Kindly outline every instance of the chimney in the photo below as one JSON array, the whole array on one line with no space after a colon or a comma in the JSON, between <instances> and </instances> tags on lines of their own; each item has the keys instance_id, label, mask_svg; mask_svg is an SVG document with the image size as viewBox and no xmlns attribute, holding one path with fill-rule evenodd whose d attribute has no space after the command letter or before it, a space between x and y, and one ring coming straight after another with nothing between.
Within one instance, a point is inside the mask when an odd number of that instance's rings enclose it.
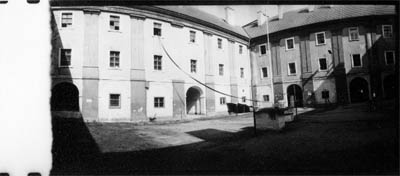
<instances>
[{"instance_id":1,"label":"chimney","mask_svg":"<svg viewBox=\"0 0 400 176\"><path fill-rule=\"evenodd\" d=\"M315 8L315 5L308 5L308 10L309 12L313 12Z\"/></svg>"},{"instance_id":2,"label":"chimney","mask_svg":"<svg viewBox=\"0 0 400 176\"><path fill-rule=\"evenodd\" d=\"M258 14L257 21L257 25L260 26L264 23L265 23L266 19L266 18L265 14L261 11L258 11L257 14Z\"/></svg>"},{"instance_id":3,"label":"chimney","mask_svg":"<svg viewBox=\"0 0 400 176\"><path fill-rule=\"evenodd\" d=\"M283 10L281 5L278 5L278 16L279 20L283 19Z\"/></svg>"},{"instance_id":4,"label":"chimney","mask_svg":"<svg viewBox=\"0 0 400 176\"><path fill-rule=\"evenodd\" d=\"M235 17L234 10L230 7L225 7L225 20L228 24L233 25L235 25Z\"/></svg>"}]
</instances>

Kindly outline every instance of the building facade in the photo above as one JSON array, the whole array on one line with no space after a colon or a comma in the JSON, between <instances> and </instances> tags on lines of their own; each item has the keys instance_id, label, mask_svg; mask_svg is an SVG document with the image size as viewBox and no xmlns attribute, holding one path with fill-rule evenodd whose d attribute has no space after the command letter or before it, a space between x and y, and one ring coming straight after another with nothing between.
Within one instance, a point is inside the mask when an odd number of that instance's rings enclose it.
<instances>
[{"instance_id":1,"label":"building facade","mask_svg":"<svg viewBox=\"0 0 400 176\"><path fill-rule=\"evenodd\" d=\"M395 92L395 65L398 60L395 41L396 35L395 7L380 5L325 5L321 6L312 6L303 9L282 13L269 19L267 24L266 17L260 14L257 20L244 26L250 37L250 50L253 69L254 85L253 89L255 98L270 97L269 100L273 103L280 103L286 106L316 106L327 103L337 103L341 104L361 102L374 99L394 98ZM270 104L259 103L258 106L267 106Z\"/></svg>"},{"instance_id":2,"label":"building facade","mask_svg":"<svg viewBox=\"0 0 400 176\"><path fill-rule=\"evenodd\" d=\"M80 111L85 121L139 121L151 118L164 119L180 119L206 115L210 116L228 113L226 103L238 103L251 105L251 101L245 101L251 98L251 83L250 60L248 47L249 43L247 36L242 27L234 27L232 19L232 9L227 8L226 18L222 20L193 8L174 6L153 7L81 6L52 6L52 63L51 67L52 85L52 111ZM212 89L228 94L233 95L233 98L216 92Z\"/></svg>"}]
</instances>

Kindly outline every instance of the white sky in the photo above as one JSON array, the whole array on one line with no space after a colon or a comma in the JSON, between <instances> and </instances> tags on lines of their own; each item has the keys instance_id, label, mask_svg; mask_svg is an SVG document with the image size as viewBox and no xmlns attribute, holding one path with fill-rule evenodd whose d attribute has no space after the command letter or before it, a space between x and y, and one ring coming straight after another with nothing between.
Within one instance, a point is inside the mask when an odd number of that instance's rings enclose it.
<instances>
[{"instance_id":1,"label":"white sky","mask_svg":"<svg viewBox=\"0 0 400 176\"><path fill-rule=\"evenodd\" d=\"M240 25L241 26L247 24L252 21L257 19L257 12L261 10L266 11L266 14L271 17L277 15L278 13L278 6L276 5L230 5L231 8L234 9L235 17L235 21L236 25ZM224 18L225 17L224 8L228 6L224 5L212 5L210 6L193 6L195 7L206 12L214 15L220 18ZM306 5L282 5L282 8L283 12L295 9L298 9L303 8L308 6Z\"/></svg>"}]
</instances>

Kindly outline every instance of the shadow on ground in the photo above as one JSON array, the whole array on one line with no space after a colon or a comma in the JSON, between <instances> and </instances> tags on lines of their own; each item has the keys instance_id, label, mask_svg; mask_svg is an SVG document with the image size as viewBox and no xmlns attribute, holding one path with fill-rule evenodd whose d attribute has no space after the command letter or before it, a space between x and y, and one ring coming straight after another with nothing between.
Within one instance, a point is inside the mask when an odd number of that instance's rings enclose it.
<instances>
[{"instance_id":1,"label":"shadow on ground","mask_svg":"<svg viewBox=\"0 0 400 176\"><path fill-rule=\"evenodd\" d=\"M90 132L91 124L85 124L82 119L74 120L53 120L54 141L53 146L53 168L50 174L55 175L99 174L104 175L116 174L120 175L135 174L279 174L399 174L399 169L398 120L393 118L377 119L370 121L356 121L349 123L308 123L307 114L303 114L294 122L287 124L283 131L257 131L257 136L254 135L254 128L250 127L243 128L238 132L229 132L210 128L188 132L186 133L203 140L202 142L164 148L138 151L101 153ZM324 113L329 113L329 110L317 112L309 112L309 114Z\"/></svg>"}]
</instances>

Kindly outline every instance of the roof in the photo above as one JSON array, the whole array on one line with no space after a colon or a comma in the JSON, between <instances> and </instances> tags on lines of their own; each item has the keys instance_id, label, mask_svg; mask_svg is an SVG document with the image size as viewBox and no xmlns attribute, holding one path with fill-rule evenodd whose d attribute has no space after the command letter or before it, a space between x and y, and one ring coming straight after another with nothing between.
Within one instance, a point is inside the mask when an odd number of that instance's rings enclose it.
<instances>
[{"instance_id":1,"label":"roof","mask_svg":"<svg viewBox=\"0 0 400 176\"><path fill-rule=\"evenodd\" d=\"M269 32L272 33L288 29L317 23L343 19L357 17L369 16L384 15L395 15L395 5L335 5L330 7L323 7L315 8L314 11L310 12L306 9L295 10L284 13L282 20L275 16L269 19ZM257 26L257 20L256 20L244 26L243 27L251 38L253 38L265 35L267 34L266 23L260 26Z\"/></svg>"}]
</instances>

